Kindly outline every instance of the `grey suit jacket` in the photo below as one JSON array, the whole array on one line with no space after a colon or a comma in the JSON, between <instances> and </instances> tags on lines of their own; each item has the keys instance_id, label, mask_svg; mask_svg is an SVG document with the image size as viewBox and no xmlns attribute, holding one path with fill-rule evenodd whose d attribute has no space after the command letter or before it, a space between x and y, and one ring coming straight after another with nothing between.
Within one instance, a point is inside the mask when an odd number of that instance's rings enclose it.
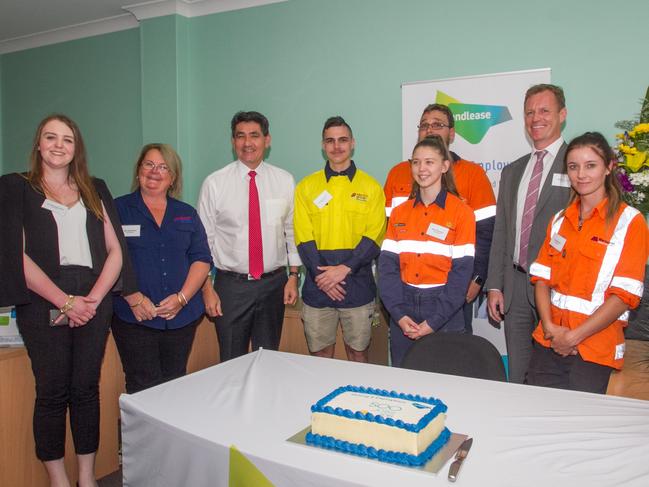
<instances>
[{"instance_id":1,"label":"grey suit jacket","mask_svg":"<svg viewBox=\"0 0 649 487\"><path fill-rule=\"evenodd\" d=\"M485 289L498 289L503 292L505 301L505 313L509 310L511 303L514 272L513 265L513 259L516 236L517 197L519 186L526 166L532 154L527 154L504 168L501 175L497 204L496 218L490 255L488 276ZM552 185L554 174L565 174L564 162L566 143L561 146L542 188L535 210L535 215L530 237L528 256L530 263L534 261L545 238L548 225L552 217L559 211L565 208L570 194L570 188ZM533 287L530 283L527 290L529 302L534 306L534 296Z\"/></svg>"}]
</instances>

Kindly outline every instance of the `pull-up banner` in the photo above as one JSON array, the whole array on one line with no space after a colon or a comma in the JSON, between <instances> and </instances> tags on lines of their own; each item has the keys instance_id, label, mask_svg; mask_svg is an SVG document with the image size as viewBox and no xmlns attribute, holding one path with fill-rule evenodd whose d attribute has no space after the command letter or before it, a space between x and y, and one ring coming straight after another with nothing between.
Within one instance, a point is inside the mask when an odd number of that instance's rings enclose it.
<instances>
[{"instance_id":1,"label":"pull-up banner","mask_svg":"<svg viewBox=\"0 0 649 487\"><path fill-rule=\"evenodd\" d=\"M550 83L551 71L547 68L541 69L406 83L402 84L402 152L404 160L410 158L418 135L417 126L424 108L430 103L442 103L449 107L454 116L456 136L449 148L464 159L479 163L487 174L497 195L501 171L506 165L532 150L525 132L523 106L525 93L530 86L541 83ZM473 333L487 338L498 348L502 355L506 355L506 347L502 328L495 328L487 322L486 301L482 295L474 304Z\"/></svg>"}]
</instances>

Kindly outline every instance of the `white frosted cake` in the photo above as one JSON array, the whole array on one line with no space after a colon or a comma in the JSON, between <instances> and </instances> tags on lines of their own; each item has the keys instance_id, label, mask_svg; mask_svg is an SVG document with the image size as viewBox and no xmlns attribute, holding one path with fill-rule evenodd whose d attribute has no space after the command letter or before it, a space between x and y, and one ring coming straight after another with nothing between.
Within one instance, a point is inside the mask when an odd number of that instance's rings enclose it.
<instances>
[{"instance_id":1,"label":"white frosted cake","mask_svg":"<svg viewBox=\"0 0 649 487\"><path fill-rule=\"evenodd\" d=\"M311 429L306 438L307 443L394 463L416 466L424 465L450 438L450 431L445 427L446 405L434 398L363 387L345 386L335 390L312 406Z\"/></svg>"}]
</instances>

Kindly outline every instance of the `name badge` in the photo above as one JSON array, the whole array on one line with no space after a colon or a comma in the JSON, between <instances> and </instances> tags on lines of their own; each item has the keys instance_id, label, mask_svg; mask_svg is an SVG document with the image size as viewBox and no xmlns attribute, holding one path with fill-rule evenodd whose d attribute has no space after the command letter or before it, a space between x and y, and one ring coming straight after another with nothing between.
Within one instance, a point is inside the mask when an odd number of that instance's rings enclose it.
<instances>
[{"instance_id":1,"label":"name badge","mask_svg":"<svg viewBox=\"0 0 649 487\"><path fill-rule=\"evenodd\" d=\"M333 197L328 191L324 190L318 197L313 200L314 204L320 209L322 209Z\"/></svg>"},{"instance_id":2,"label":"name badge","mask_svg":"<svg viewBox=\"0 0 649 487\"><path fill-rule=\"evenodd\" d=\"M566 238L562 236L557 233L551 238L550 245L555 249L560 252L562 251L564 246L566 242Z\"/></svg>"},{"instance_id":3,"label":"name badge","mask_svg":"<svg viewBox=\"0 0 649 487\"><path fill-rule=\"evenodd\" d=\"M141 226L139 225L122 225L122 229L125 237L140 237Z\"/></svg>"},{"instance_id":4,"label":"name badge","mask_svg":"<svg viewBox=\"0 0 649 487\"><path fill-rule=\"evenodd\" d=\"M553 174L552 185L554 186L563 187L567 187L567 188L571 187L571 184L569 178L567 174L559 173L555 173Z\"/></svg>"},{"instance_id":5,"label":"name badge","mask_svg":"<svg viewBox=\"0 0 649 487\"><path fill-rule=\"evenodd\" d=\"M63 215L69 210L66 206L46 198L41 207L52 212L58 215Z\"/></svg>"},{"instance_id":6,"label":"name badge","mask_svg":"<svg viewBox=\"0 0 649 487\"><path fill-rule=\"evenodd\" d=\"M625 349L625 343L620 344L616 345L615 354L615 360L618 360L623 358L624 357Z\"/></svg>"},{"instance_id":7,"label":"name badge","mask_svg":"<svg viewBox=\"0 0 649 487\"><path fill-rule=\"evenodd\" d=\"M441 240L445 240L449 232L449 228L433 223L431 223L428 228L426 233L428 235Z\"/></svg>"}]
</instances>

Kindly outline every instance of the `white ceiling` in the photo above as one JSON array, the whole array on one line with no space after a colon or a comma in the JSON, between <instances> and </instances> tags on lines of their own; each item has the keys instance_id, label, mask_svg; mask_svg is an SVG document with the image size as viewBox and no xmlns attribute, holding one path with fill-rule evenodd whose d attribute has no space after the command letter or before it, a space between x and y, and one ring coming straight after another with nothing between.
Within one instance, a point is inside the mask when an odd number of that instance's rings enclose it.
<instances>
[{"instance_id":1,"label":"white ceiling","mask_svg":"<svg viewBox=\"0 0 649 487\"><path fill-rule=\"evenodd\" d=\"M0 0L0 54L83 37L136 27L139 20L163 15L178 14L191 17L279 2L287 0L154 0L137 3L139 0Z\"/></svg>"}]
</instances>

